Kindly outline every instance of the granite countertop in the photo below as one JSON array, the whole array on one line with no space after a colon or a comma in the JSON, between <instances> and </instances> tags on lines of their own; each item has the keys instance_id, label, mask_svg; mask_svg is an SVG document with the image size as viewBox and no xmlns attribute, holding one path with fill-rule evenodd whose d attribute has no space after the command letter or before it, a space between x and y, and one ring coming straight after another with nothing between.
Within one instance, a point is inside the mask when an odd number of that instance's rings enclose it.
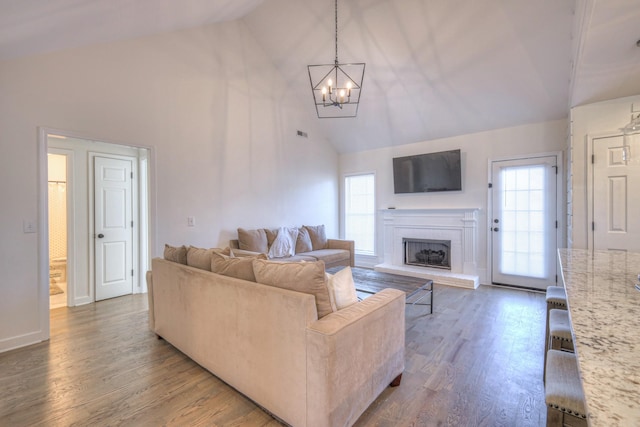
<instances>
[{"instance_id":1,"label":"granite countertop","mask_svg":"<svg viewBox=\"0 0 640 427\"><path fill-rule=\"evenodd\" d=\"M583 387L585 393L590 426L640 426L640 291L635 289L640 271L640 253L601 250L559 249L562 273L567 294L570 317Z\"/></svg>"}]
</instances>

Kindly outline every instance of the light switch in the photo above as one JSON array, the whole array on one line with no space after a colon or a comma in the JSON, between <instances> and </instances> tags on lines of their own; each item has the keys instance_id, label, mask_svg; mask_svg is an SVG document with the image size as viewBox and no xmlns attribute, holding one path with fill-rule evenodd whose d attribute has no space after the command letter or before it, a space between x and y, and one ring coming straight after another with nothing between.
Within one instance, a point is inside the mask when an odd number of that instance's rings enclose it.
<instances>
[{"instance_id":1,"label":"light switch","mask_svg":"<svg viewBox=\"0 0 640 427\"><path fill-rule=\"evenodd\" d=\"M187 218L187 226L190 227L194 227L195 225L195 217L190 216L188 217Z\"/></svg>"}]
</instances>

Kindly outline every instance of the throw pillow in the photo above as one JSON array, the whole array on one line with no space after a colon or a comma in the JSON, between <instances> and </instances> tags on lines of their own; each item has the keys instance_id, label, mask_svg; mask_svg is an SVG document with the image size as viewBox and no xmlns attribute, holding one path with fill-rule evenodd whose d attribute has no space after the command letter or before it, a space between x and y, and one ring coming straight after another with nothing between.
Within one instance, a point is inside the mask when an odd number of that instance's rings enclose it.
<instances>
[{"instance_id":1,"label":"throw pillow","mask_svg":"<svg viewBox=\"0 0 640 427\"><path fill-rule=\"evenodd\" d=\"M268 254L268 258L278 258L289 257L295 255L296 241L298 232L297 228L293 228L281 227L279 230L275 240L269 249Z\"/></svg>"},{"instance_id":2,"label":"throw pillow","mask_svg":"<svg viewBox=\"0 0 640 427\"><path fill-rule=\"evenodd\" d=\"M319 225L317 226L304 226L307 230L309 234L312 245L313 250L327 249L327 239L324 225Z\"/></svg>"},{"instance_id":3,"label":"throw pillow","mask_svg":"<svg viewBox=\"0 0 640 427\"><path fill-rule=\"evenodd\" d=\"M192 267L199 268L204 270L211 271L211 260L213 249L207 249L190 246L187 250L187 265Z\"/></svg>"},{"instance_id":4,"label":"throw pillow","mask_svg":"<svg viewBox=\"0 0 640 427\"><path fill-rule=\"evenodd\" d=\"M330 276L328 284L330 292L333 294L337 310L340 310L358 302L358 299L355 286L353 279L352 272L350 267L346 267L331 276Z\"/></svg>"},{"instance_id":5,"label":"throw pillow","mask_svg":"<svg viewBox=\"0 0 640 427\"><path fill-rule=\"evenodd\" d=\"M267 241L268 247L269 249L271 247L276 238L278 233L278 229L264 229L267 237Z\"/></svg>"},{"instance_id":6,"label":"throw pillow","mask_svg":"<svg viewBox=\"0 0 640 427\"><path fill-rule=\"evenodd\" d=\"M242 228L238 228L238 237L239 249L244 250L252 251L262 253L267 253L268 250L266 233L264 229L246 230Z\"/></svg>"},{"instance_id":7,"label":"throw pillow","mask_svg":"<svg viewBox=\"0 0 640 427\"><path fill-rule=\"evenodd\" d=\"M298 234L295 249L295 253L303 253L312 251L312 243L308 231L305 227L298 228Z\"/></svg>"},{"instance_id":8,"label":"throw pillow","mask_svg":"<svg viewBox=\"0 0 640 427\"><path fill-rule=\"evenodd\" d=\"M266 259L266 255L260 254L256 256L238 257L233 257L218 251L213 251L211 265L211 271L218 274L254 282L256 281L253 269L253 259Z\"/></svg>"},{"instance_id":9,"label":"throw pillow","mask_svg":"<svg viewBox=\"0 0 640 427\"><path fill-rule=\"evenodd\" d=\"M321 318L333 311L327 283L325 279L324 261L306 262L277 262L257 259L253 259L253 264L254 272L257 282L264 284L314 295L317 309L318 318Z\"/></svg>"},{"instance_id":10,"label":"throw pillow","mask_svg":"<svg viewBox=\"0 0 640 427\"><path fill-rule=\"evenodd\" d=\"M164 259L170 261L179 263L185 265L187 264L187 248L183 245L179 247L175 247L167 244L165 244L164 253Z\"/></svg>"}]
</instances>

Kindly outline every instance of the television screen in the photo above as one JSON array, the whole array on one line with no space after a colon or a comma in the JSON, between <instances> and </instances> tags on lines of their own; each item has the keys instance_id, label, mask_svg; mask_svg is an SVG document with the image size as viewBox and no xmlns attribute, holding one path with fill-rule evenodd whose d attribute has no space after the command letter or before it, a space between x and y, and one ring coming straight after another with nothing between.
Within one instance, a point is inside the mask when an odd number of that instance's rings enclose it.
<instances>
[{"instance_id":1,"label":"television screen","mask_svg":"<svg viewBox=\"0 0 640 427\"><path fill-rule=\"evenodd\" d=\"M449 191L458 191L462 189L461 180L461 152L460 149L447 151L395 158L393 160L394 190L395 194L406 193L432 192Z\"/></svg>"}]
</instances>

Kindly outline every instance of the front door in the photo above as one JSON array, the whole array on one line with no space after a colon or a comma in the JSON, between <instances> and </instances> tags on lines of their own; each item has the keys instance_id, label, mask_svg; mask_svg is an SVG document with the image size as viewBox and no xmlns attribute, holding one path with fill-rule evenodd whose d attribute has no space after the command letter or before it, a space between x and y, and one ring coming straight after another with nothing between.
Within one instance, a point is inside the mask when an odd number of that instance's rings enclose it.
<instances>
[{"instance_id":1,"label":"front door","mask_svg":"<svg viewBox=\"0 0 640 427\"><path fill-rule=\"evenodd\" d=\"M557 156L545 156L492 162L492 212L491 233L492 255L492 283L540 289L556 284L557 217L556 203L557 191Z\"/></svg>"},{"instance_id":2,"label":"front door","mask_svg":"<svg viewBox=\"0 0 640 427\"><path fill-rule=\"evenodd\" d=\"M637 194L640 183L640 135L630 135L625 142L623 135L619 135L593 139L593 200L592 204L593 214L593 249L602 249L640 251L640 198Z\"/></svg>"},{"instance_id":3,"label":"front door","mask_svg":"<svg viewBox=\"0 0 640 427\"><path fill-rule=\"evenodd\" d=\"M94 232L95 252L95 301L133 293L133 244L132 201L132 169L133 161L113 158L100 157L96 156L94 160L94 195L95 201L94 214L95 234Z\"/></svg>"}]
</instances>

